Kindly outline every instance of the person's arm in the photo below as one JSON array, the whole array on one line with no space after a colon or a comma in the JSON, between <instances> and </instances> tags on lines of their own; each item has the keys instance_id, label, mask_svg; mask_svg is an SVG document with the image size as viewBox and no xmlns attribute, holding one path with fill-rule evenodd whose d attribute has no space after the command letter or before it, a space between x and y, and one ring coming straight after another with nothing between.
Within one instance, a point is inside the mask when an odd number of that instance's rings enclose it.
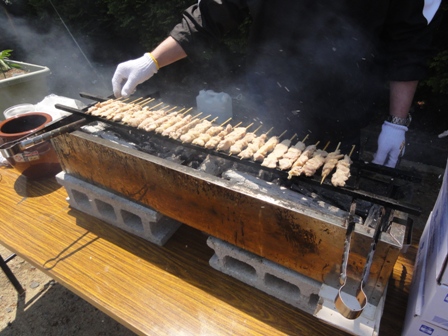
<instances>
[{"instance_id":1,"label":"person's arm","mask_svg":"<svg viewBox=\"0 0 448 336\"><path fill-rule=\"evenodd\" d=\"M392 117L396 117L402 119L407 119L409 111L411 107L414 96L419 81L390 81L390 103L389 112Z\"/></svg>"},{"instance_id":2,"label":"person's arm","mask_svg":"<svg viewBox=\"0 0 448 336\"><path fill-rule=\"evenodd\" d=\"M116 98L129 96L134 92L137 86L150 78L162 67L166 66L188 56L187 55L181 46L171 36L167 38L150 53L145 53L142 57L125 62L118 65L113 77L112 80L113 91Z\"/></svg>"},{"instance_id":3,"label":"person's arm","mask_svg":"<svg viewBox=\"0 0 448 336\"><path fill-rule=\"evenodd\" d=\"M390 82L390 96L389 117L383 124L378 139L378 147L374 157L373 163L395 168L400 156L404 154L405 142L405 137L410 121L409 112L419 80L425 77L427 72L427 63L432 53L431 42L434 31L441 19L440 0L416 0L412 2L405 0L398 0L391 3L389 16L386 20L383 34L385 47L387 51L388 67Z\"/></svg>"},{"instance_id":4,"label":"person's arm","mask_svg":"<svg viewBox=\"0 0 448 336\"><path fill-rule=\"evenodd\" d=\"M187 57L187 55L182 47L170 36L169 36L151 52L152 55L157 61L159 68L169 65L179 60Z\"/></svg>"},{"instance_id":5,"label":"person's arm","mask_svg":"<svg viewBox=\"0 0 448 336\"><path fill-rule=\"evenodd\" d=\"M410 121L409 111L412 105L413 99L418 83L418 81L391 81L389 85L390 87L390 95L389 118L383 123L381 132L378 139L378 148L374 158L373 163L383 165L390 167L395 167L400 156L403 155L405 146L405 133L407 132Z\"/></svg>"},{"instance_id":6,"label":"person's arm","mask_svg":"<svg viewBox=\"0 0 448 336\"><path fill-rule=\"evenodd\" d=\"M199 54L214 41L218 40L227 32L237 27L243 21L247 14L247 7L246 0L229 0L225 1L209 0L204 0L199 3L191 6L185 10L181 23L175 26L168 37L150 53L145 53L142 57L119 64L112 79L113 90L115 97L128 96L134 92L137 86L152 77L161 68L188 56L194 59L195 55Z\"/></svg>"}]
</instances>

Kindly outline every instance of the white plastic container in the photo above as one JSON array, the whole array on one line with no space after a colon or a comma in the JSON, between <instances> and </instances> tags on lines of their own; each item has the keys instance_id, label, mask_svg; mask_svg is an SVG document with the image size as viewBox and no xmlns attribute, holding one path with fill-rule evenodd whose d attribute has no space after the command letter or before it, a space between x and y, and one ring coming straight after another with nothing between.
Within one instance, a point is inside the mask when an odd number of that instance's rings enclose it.
<instances>
[{"instance_id":1,"label":"white plastic container","mask_svg":"<svg viewBox=\"0 0 448 336\"><path fill-rule=\"evenodd\" d=\"M230 96L226 93L222 92L218 93L211 90L201 90L196 98L197 107L198 111L204 113L200 116L206 116L211 115L207 120L212 120L216 118L215 123L222 123L232 117L233 114L232 109L232 100Z\"/></svg>"},{"instance_id":2,"label":"white plastic container","mask_svg":"<svg viewBox=\"0 0 448 336\"><path fill-rule=\"evenodd\" d=\"M3 113L5 119L18 115L31 112L35 112L35 106L36 105L24 103L26 104L20 104L12 106L6 109Z\"/></svg>"}]
</instances>

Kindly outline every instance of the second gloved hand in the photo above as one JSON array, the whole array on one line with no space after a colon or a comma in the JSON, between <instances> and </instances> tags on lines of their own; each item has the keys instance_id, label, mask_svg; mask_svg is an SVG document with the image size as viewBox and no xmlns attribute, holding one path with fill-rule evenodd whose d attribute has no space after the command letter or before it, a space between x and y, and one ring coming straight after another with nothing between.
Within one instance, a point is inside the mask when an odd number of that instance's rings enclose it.
<instances>
[{"instance_id":1,"label":"second gloved hand","mask_svg":"<svg viewBox=\"0 0 448 336\"><path fill-rule=\"evenodd\" d=\"M116 98L122 97L127 97L133 93L138 85L149 79L158 71L158 67L149 53L145 53L142 57L122 63L118 65L113 77L112 80L113 91Z\"/></svg>"},{"instance_id":2,"label":"second gloved hand","mask_svg":"<svg viewBox=\"0 0 448 336\"><path fill-rule=\"evenodd\" d=\"M408 129L406 126L394 124L389 122L385 121L382 126L382 130L379 136L378 141L378 147L377 151L374 156L374 160L372 162L376 164L383 165L394 168L395 167L400 156L404 153L405 139L405 134Z\"/></svg>"}]
</instances>

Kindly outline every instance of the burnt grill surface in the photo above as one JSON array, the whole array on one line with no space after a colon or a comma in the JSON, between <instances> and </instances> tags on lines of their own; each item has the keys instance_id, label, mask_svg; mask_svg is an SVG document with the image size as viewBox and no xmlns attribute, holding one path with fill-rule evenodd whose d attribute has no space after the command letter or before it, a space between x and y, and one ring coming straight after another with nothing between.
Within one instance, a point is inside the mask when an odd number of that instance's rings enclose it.
<instances>
[{"instance_id":1,"label":"burnt grill surface","mask_svg":"<svg viewBox=\"0 0 448 336\"><path fill-rule=\"evenodd\" d=\"M419 216L422 210L409 202L409 193L414 183L420 183L421 178L417 173L384 167L356 160L350 167L351 175L347 182L345 187L335 187L327 180L321 183L319 176L294 176L288 180L288 172L262 166L257 162L245 159L241 159L237 156L172 139L153 132L149 132L132 127L120 122L114 122L101 117L89 115L85 113L94 103L81 110L57 104L56 107L65 111L86 116L90 119L107 124L105 131L122 143L133 147L143 152L162 158L196 169L209 157L214 157L221 161L217 164L223 167L232 167L240 171L246 172L265 180L305 194L315 193L328 203L348 211L353 198L358 201L357 214L365 217L371 205L376 204L392 209ZM109 99L95 96L82 92L80 96L100 102ZM221 170L214 174L220 176ZM408 198L402 197L408 194Z\"/></svg>"}]
</instances>

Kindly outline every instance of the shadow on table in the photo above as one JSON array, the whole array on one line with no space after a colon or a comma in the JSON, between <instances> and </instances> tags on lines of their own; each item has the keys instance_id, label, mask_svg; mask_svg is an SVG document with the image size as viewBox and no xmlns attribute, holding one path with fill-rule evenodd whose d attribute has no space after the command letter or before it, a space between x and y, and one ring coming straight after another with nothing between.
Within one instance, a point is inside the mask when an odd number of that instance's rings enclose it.
<instances>
[{"instance_id":1,"label":"shadow on table","mask_svg":"<svg viewBox=\"0 0 448 336\"><path fill-rule=\"evenodd\" d=\"M283 333L290 335L347 335L346 333L329 326L321 322L316 318L282 301L214 269L209 265L209 261L215 252L206 243L208 236L200 231L186 225L182 225L163 247L151 243L92 217L87 218L84 213L81 217L79 210L71 209L69 213L77 218L77 225L133 254L137 257L150 263L178 278L181 282L186 282L206 292L224 302Z\"/></svg>"},{"instance_id":2,"label":"shadow on table","mask_svg":"<svg viewBox=\"0 0 448 336\"><path fill-rule=\"evenodd\" d=\"M55 177L51 177L37 180L29 180L25 175L20 175L16 180L14 184L14 188L17 194L23 197L38 197L50 194L56 190L62 187L62 186L55 182Z\"/></svg>"},{"instance_id":3,"label":"shadow on table","mask_svg":"<svg viewBox=\"0 0 448 336\"><path fill-rule=\"evenodd\" d=\"M88 336L109 335L130 336L135 334L117 322L65 288L61 285L51 280L43 286L42 290L33 297L25 299L27 294L17 297L17 306L15 319L5 328L0 333L1 336L31 336L50 335L66 336L79 335Z\"/></svg>"}]
</instances>

